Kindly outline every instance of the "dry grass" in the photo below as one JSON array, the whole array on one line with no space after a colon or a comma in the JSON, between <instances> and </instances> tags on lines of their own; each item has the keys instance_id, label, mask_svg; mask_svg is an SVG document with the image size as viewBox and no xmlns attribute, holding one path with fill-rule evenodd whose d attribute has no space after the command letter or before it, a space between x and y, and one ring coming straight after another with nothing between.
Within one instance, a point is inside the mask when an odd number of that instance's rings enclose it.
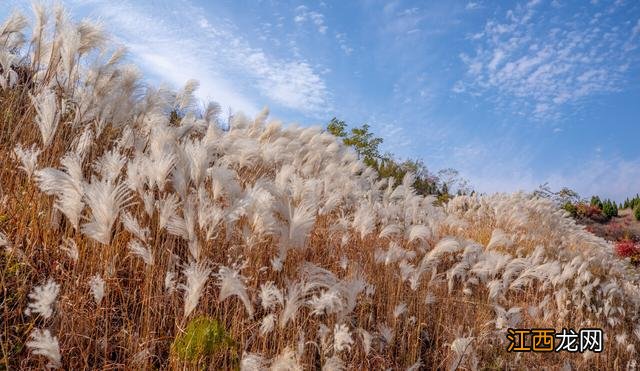
<instances>
[{"instance_id":1,"label":"dry grass","mask_svg":"<svg viewBox=\"0 0 640 371\"><path fill-rule=\"evenodd\" d=\"M49 329L57 339L64 369L234 368L248 365L249 353L264 357L264 366L285 365L308 368L342 364L350 369L402 369L420 362L423 368L554 368L619 369L635 359L640 333L638 276L612 255L610 244L589 234L546 201L521 194L455 198L442 208L404 186L389 188L332 137L315 129L283 128L260 117L252 120L236 115L228 132L219 131L216 121L190 114L190 86L178 95L142 88L128 79L135 74L118 63L66 70L62 54L69 49L79 28L57 12L58 27L49 35L19 48L22 61L13 65L20 78L12 87L0 90L0 230L8 241L0 256L2 327L0 367L8 369L43 368L50 360L25 346L35 329ZM607 337L603 354L542 353L507 354L505 326L498 319L499 308L515 308L522 316L511 324L520 328L603 328ZM82 215L78 229L53 204L61 198L43 193L43 168L60 169L62 157L77 150L77 141L87 129L96 134L81 162L83 184ZM128 184L126 205L113 211L117 217L106 242L84 227L99 213L86 205L88 186L111 176L113 183ZM190 361L180 358L171 343L183 335L192 318L215 318L232 339L229 343ZM50 146L43 147L32 98L47 88L55 90L61 119ZM173 273L178 284L189 286L184 267L196 262L211 269L193 311L185 316L185 288L164 285L168 272ZM26 313L33 288L51 279L61 286L50 318ZM149 233L143 243L153 255L153 265L128 251L129 242L140 238L122 225L125 210ZM41 148L35 175L28 177L13 152L16 145ZM261 286L271 280L284 294L284 302L269 310L260 299ZM110 149L120 153L126 164L110 173L95 167ZM283 308L296 301L288 297L296 282L307 285L293 319L287 321ZM164 188L153 177L160 167L158 153L175 157ZM167 226L161 226L161 201L172 194L180 201ZM333 291L337 297L328 313L315 315L312 299ZM353 343L342 351L334 350L336 325L345 325ZM97 304L88 283L98 274L105 282L105 297ZM271 313L277 318L273 331L260 334L261 320ZM223 265L242 277L228 282L215 275ZM466 339L472 342L459 359L450 344ZM95 58L98 54L71 48L73 59ZM187 114L181 122L169 122L169 112L176 108ZM101 40L78 33L89 51ZM203 174L198 172L198 146L204 146ZM62 247L77 244L78 260L73 259ZM396 243L402 256L381 258ZM227 282L230 296L220 301L221 286ZM8 53L6 37L0 34L0 52ZM48 45L43 56L34 55L35 45ZM366 349L364 332L372 337L371 350ZM395 317L394 310L404 303L406 311ZM136 160L147 161L134 172ZM385 325L393 339L384 340ZM503 265L495 263L498 255L505 259ZM222 220L216 225L216 212L221 212ZM446 245L451 250L434 255ZM349 294L356 300L349 309ZM63 98L69 107L62 113Z\"/></svg>"}]
</instances>

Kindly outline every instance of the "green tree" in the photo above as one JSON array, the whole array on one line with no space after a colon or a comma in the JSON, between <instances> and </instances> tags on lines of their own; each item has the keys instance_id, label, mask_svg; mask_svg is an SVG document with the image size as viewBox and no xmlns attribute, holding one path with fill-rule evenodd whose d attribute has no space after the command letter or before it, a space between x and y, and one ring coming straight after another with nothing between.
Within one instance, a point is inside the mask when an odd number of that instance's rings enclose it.
<instances>
[{"instance_id":1,"label":"green tree","mask_svg":"<svg viewBox=\"0 0 640 371\"><path fill-rule=\"evenodd\" d=\"M607 219L611 219L613 217L618 215L618 209L615 203L608 199L606 199L602 204L602 213Z\"/></svg>"},{"instance_id":2,"label":"green tree","mask_svg":"<svg viewBox=\"0 0 640 371\"><path fill-rule=\"evenodd\" d=\"M374 135L370 130L370 126L368 124L364 124L360 127L351 128L348 134L346 130L347 126L345 122L334 117L328 124L327 129L329 132L338 137L342 138L344 144L354 148L360 159L362 159L365 164L372 167L377 167L378 162L382 159L382 157L379 152L379 147L383 140L382 138L376 137Z\"/></svg>"},{"instance_id":3,"label":"green tree","mask_svg":"<svg viewBox=\"0 0 640 371\"><path fill-rule=\"evenodd\" d=\"M327 131L337 137L341 138L344 144L353 148L366 165L374 168L380 178L393 178L395 186L400 184L407 173L413 173L415 177L413 186L417 193L423 195L438 195L440 199L446 201L449 197L449 190L456 189L459 194L465 194L471 192L468 182L459 176L458 172L453 169L445 169L440 171L437 176L430 173L427 168L421 160L408 159L403 161L396 159L394 155L389 153L380 154L379 147L383 140L372 133L369 125L365 124L359 127L349 129L344 121L334 117L327 125Z\"/></svg>"},{"instance_id":4,"label":"green tree","mask_svg":"<svg viewBox=\"0 0 640 371\"><path fill-rule=\"evenodd\" d=\"M595 206L602 210L603 208L603 203L598 196L592 196L591 200L590 201L591 206Z\"/></svg>"}]
</instances>

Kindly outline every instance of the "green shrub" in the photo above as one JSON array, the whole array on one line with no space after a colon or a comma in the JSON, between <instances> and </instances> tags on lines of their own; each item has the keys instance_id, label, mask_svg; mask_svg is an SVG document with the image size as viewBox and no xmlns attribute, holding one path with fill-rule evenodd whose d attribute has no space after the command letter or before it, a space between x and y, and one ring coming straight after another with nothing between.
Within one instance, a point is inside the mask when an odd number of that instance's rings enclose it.
<instances>
[{"instance_id":1,"label":"green shrub","mask_svg":"<svg viewBox=\"0 0 640 371\"><path fill-rule=\"evenodd\" d=\"M634 215L636 219L636 220L640 221L640 206L637 206L634 210Z\"/></svg>"},{"instance_id":2,"label":"green shrub","mask_svg":"<svg viewBox=\"0 0 640 371\"><path fill-rule=\"evenodd\" d=\"M190 321L187 326L183 334L177 336L172 345L172 349L175 355L183 361L196 361L216 355L233 347L234 341L224 328L217 320L201 316Z\"/></svg>"},{"instance_id":3,"label":"green shrub","mask_svg":"<svg viewBox=\"0 0 640 371\"><path fill-rule=\"evenodd\" d=\"M576 217L578 213L576 212L578 211L576 205L571 202L566 202L563 206L562 208L569 213L570 216L575 218Z\"/></svg>"}]
</instances>

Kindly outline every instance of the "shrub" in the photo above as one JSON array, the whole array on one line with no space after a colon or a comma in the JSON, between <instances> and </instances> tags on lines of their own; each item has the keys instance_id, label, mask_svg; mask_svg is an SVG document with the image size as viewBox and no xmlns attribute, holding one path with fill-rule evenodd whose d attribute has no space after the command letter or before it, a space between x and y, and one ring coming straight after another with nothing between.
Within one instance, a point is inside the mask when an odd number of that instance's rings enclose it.
<instances>
[{"instance_id":1,"label":"shrub","mask_svg":"<svg viewBox=\"0 0 640 371\"><path fill-rule=\"evenodd\" d=\"M172 347L174 354L183 361L196 361L214 356L218 352L226 350L234 346L234 341L227 333L223 326L221 326L217 320L201 316L190 321L185 330L185 332L174 340Z\"/></svg>"},{"instance_id":2,"label":"shrub","mask_svg":"<svg viewBox=\"0 0 640 371\"><path fill-rule=\"evenodd\" d=\"M570 216L575 218L577 215L577 210L578 212L576 205L571 202L566 202L563 206L562 208L569 213Z\"/></svg>"},{"instance_id":3,"label":"shrub","mask_svg":"<svg viewBox=\"0 0 640 371\"><path fill-rule=\"evenodd\" d=\"M580 202L576 207L577 211L577 215L583 217L590 218L592 219L601 215L602 214L602 210L596 206Z\"/></svg>"},{"instance_id":4,"label":"shrub","mask_svg":"<svg viewBox=\"0 0 640 371\"><path fill-rule=\"evenodd\" d=\"M630 257L636 255L640 253L640 249L633 241L629 240L618 241L615 245L615 250L618 255L622 257Z\"/></svg>"},{"instance_id":5,"label":"shrub","mask_svg":"<svg viewBox=\"0 0 640 371\"><path fill-rule=\"evenodd\" d=\"M636 220L640 221L640 206L637 206L634 210L634 215Z\"/></svg>"}]
</instances>

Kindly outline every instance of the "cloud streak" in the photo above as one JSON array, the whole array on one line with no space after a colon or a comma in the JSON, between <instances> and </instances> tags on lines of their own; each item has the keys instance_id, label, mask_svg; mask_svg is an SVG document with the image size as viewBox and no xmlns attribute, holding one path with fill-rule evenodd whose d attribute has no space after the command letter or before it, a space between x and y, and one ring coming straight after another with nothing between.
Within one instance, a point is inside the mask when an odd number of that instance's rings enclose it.
<instances>
[{"instance_id":1,"label":"cloud streak","mask_svg":"<svg viewBox=\"0 0 640 371\"><path fill-rule=\"evenodd\" d=\"M105 18L120 42L128 47L134 60L141 62L143 68L157 76L179 86L190 78L196 78L202 83L198 94L203 98L213 99L225 106L252 114L257 112L260 105L253 102L268 102L310 116L316 115L330 107L330 97L322 76L305 59L290 57L277 57L257 46L241 35L236 25L228 19L210 19L205 16L206 12L185 0L168 5L169 9L160 9L127 1L115 3L102 0L71 0L72 4L83 6ZM166 17L173 12L181 17Z\"/></svg>"}]
</instances>

